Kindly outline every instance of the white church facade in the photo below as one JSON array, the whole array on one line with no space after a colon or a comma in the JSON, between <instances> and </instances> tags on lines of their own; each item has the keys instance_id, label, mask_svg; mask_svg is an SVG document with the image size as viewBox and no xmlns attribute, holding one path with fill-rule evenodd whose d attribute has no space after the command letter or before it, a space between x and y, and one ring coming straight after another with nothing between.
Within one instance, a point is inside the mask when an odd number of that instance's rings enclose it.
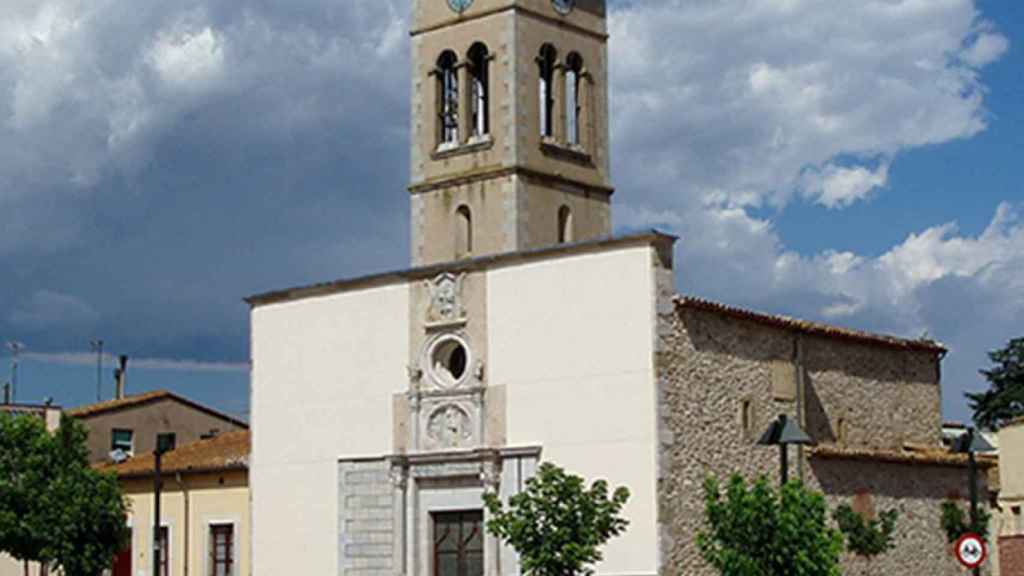
<instances>
[{"instance_id":1,"label":"white church facade","mask_svg":"<svg viewBox=\"0 0 1024 576\"><path fill-rule=\"evenodd\" d=\"M755 445L756 437L781 412L797 419L819 445L793 453L795 474L827 494L831 503L853 502L866 514L896 506L906 526L898 551L877 562L881 573L958 574L939 524L939 503L963 487L963 461L940 453L942 347L934 342L893 338L750 312L675 294L672 237L655 232L611 237L608 164L607 37L605 0L412 0L411 269L251 296L252 409L252 565L255 576L306 574L349 576L512 576L520 573L514 553L485 533L481 494L489 489L507 497L519 491L541 461L551 461L579 475L629 487L628 531L607 546L599 575L710 574L695 548L702 512L701 482L707 474L776 474L778 452Z\"/></svg>"}]
</instances>

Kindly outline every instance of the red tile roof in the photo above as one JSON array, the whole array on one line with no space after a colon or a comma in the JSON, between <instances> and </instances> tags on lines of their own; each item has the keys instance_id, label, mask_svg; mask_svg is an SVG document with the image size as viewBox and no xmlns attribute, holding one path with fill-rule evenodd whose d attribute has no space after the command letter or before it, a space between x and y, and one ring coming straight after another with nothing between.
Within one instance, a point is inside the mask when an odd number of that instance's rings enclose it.
<instances>
[{"instance_id":1,"label":"red tile roof","mask_svg":"<svg viewBox=\"0 0 1024 576\"><path fill-rule=\"evenodd\" d=\"M928 464L946 466L967 467L968 457L962 454L953 454L939 447L925 449L921 448L911 448L902 450L882 449L866 447L850 447L831 444L825 444L810 448L809 452L812 457L824 459L852 460L910 464ZM993 457L981 455L977 457L979 467L986 468L994 466L998 463Z\"/></svg>"},{"instance_id":2,"label":"red tile roof","mask_svg":"<svg viewBox=\"0 0 1024 576\"><path fill-rule=\"evenodd\" d=\"M918 350L944 354L947 350L942 344L931 340L915 340L854 330L836 326L802 320L780 315L772 315L748 310L689 296L677 295L674 300L678 307L705 311L783 329L826 337L844 339L874 345L907 350Z\"/></svg>"},{"instance_id":3,"label":"red tile roof","mask_svg":"<svg viewBox=\"0 0 1024 576\"><path fill-rule=\"evenodd\" d=\"M226 421L243 428L248 428L248 424L221 412L178 395L167 390L157 390L136 395L127 396L121 399L117 399L81 406L67 410L65 414L78 419L85 419L109 412L141 406L146 404L163 400L172 400Z\"/></svg>"},{"instance_id":4,"label":"red tile roof","mask_svg":"<svg viewBox=\"0 0 1024 576\"><path fill-rule=\"evenodd\" d=\"M242 430L220 434L214 438L201 440L179 447L163 455L161 461L161 471L168 474L179 473L215 472L233 470L244 470L248 468L249 456L251 447L250 430ZM119 464L104 463L96 467L103 471L113 471L120 477L141 477L152 476L154 472L155 456L150 453L137 456Z\"/></svg>"}]
</instances>

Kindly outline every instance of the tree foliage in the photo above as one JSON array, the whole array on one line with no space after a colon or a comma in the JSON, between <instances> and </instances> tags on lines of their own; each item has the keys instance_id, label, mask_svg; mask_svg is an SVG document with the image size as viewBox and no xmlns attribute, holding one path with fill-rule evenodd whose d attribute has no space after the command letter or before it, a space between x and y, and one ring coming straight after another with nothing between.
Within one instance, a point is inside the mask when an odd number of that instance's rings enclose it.
<instances>
[{"instance_id":1,"label":"tree foliage","mask_svg":"<svg viewBox=\"0 0 1024 576\"><path fill-rule=\"evenodd\" d=\"M834 514L834 518L845 537L847 550L863 558L869 563L877 556L886 552L895 546L894 536L898 514L897 510L891 510L880 513L878 518L870 519L864 517L856 512L848 505L840 505Z\"/></svg>"},{"instance_id":2,"label":"tree foliage","mask_svg":"<svg viewBox=\"0 0 1024 576\"><path fill-rule=\"evenodd\" d=\"M122 549L130 534L125 523L127 506L114 475L100 473L89 466L85 431L77 422L65 417L54 435L49 434L40 419L27 416L0 415L0 550L20 560L40 562L58 567L67 576L94 576L109 567L115 554Z\"/></svg>"},{"instance_id":3,"label":"tree foliage","mask_svg":"<svg viewBox=\"0 0 1024 576\"><path fill-rule=\"evenodd\" d=\"M519 553L523 573L532 576L563 576L588 575L593 573L592 565L602 559L600 547L611 538L625 531L628 521L619 515L629 496L629 490L619 486L610 496L607 481L595 480L588 489L582 477L566 473L562 468L545 462L539 468L536 476L528 480L524 491L511 497L506 508L494 493L484 494L484 502L491 516L487 524L488 531L504 541Z\"/></svg>"},{"instance_id":4,"label":"tree foliage","mask_svg":"<svg viewBox=\"0 0 1024 576\"><path fill-rule=\"evenodd\" d=\"M991 369L980 371L990 383L990 390L979 394L966 393L971 408L974 412L974 421L980 427L996 430L1011 421L1024 415L1024 338L1018 338L1010 341L1005 348L989 352L989 358L995 365Z\"/></svg>"},{"instance_id":5,"label":"tree foliage","mask_svg":"<svg viewBox=\"0 0 1024 576\"><path fill-rule=\"evenodd\" d=\"M988 540L988 528L990 521L990 513L982 507L978 508L977 521L972 523L968 515L954 500L946 500L941 506L941 522L949 543L955 543L963 534L972 533L981 536L984 540Z\"/></svg>"},{"instance_id":6,"label":"tree foliage","mask_svg":"<svg viewBox=\"0 0 1024 576\"><path fill-rule=\"evenodd\" d=\"M799 482L788 482L778 494L763 476L749 486L740 475L733 475L722 493L721 485L714 477L705 481L705 529L698 534L698 544L704 558L724 576L840 576L839 559L843 548L841 535L827 524L825 500L821 494L807 489Z\"/></svg>"}]
</instances>

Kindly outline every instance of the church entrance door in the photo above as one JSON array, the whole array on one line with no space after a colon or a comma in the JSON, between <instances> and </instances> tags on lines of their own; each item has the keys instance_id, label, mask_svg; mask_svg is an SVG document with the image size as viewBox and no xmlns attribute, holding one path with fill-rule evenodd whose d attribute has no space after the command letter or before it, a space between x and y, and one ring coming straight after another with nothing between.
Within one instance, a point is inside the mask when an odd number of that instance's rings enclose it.
<instances>
[{"instance_id":1,"label":"church entrance door","mask_svg":"<svg viewBox=\"0 0 1024 576\"><path fill-rule=\"evenodd\" d=\"M483 553L483 513L479 510L473 511L445 512L436 512L432 514L434 529L434 576L484 576Z\"/></svg>"}]
</instances>

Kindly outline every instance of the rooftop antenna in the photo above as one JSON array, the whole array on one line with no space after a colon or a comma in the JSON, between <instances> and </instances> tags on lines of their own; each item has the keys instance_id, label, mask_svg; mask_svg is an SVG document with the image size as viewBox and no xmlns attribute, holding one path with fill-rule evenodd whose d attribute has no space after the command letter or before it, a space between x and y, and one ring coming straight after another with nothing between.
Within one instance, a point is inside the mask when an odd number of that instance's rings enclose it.
<instances>
[{"instance_id":1,"label":"rooftop antenna","mask_svg":"<svg viewBox=\"0 0 1024 576\"><path fill-rule=\"evenodd\" d=\"M12 402L16 402L17 394L18 368L18 357L20 352L25 348L25 344L15 341L8 341L6 345L10 351L12 359L11 364L12 375L11 382L11 396Z\"/></svg>"},{"instance_id":2,"label":"rooftop antenna","mask_svg":"<svg viewBox=\"0 0 1024 576\"><path fill-rule=\"evenodd\" d=\"M96 338L96 339L90 340L90 349L97 354L97 373L96 377L97 385L97 402L102 401L102 388L101 384L102 376L102 365L104 340Z\"/></svg>"}]
</instances>

